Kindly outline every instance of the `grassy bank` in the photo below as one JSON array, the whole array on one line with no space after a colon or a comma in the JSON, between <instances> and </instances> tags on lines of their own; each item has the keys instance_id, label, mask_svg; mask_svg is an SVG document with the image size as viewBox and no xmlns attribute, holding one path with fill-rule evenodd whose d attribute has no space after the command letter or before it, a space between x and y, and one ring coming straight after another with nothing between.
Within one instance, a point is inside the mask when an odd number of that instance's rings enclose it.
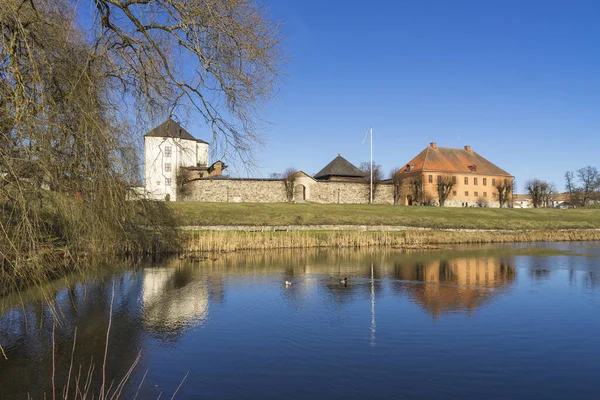
<instances>
[{"instance_id":1,"label":"grassy bank","mask_svg":"<svg viewBox=\"0 0 600 400\"><path fill-rule=\"evenodd\" d=\"M486 232L427 231L381 232L337 231L312 231L266 232L215 231L194 231L184 233L182 247L184 252L228 252L240 250L264 250L294 248L316 248L320 247L343 248L363 248L377 246L384 246L397 248L418 249L450 244L474 244L497 243L531 242L568 241L595 241L600 240L600 230L540 230L505 232L498 231Z\"/></svg>"},{"instance_id":2,"label":"grassy bank","mask_svg":"<svg viewBox=\"0 0 600 400\"><path fill-rule=\"evenodd\" d=\"M567 210L551 209L510 209L415 207L376 205L298 204L276 203L221 203L173 202L168 205L174 210L179 225L266 225L390 225L420 227L438 229L589 229L600 228L600 210L591 208Z\"/></svg>"}]
</instances>

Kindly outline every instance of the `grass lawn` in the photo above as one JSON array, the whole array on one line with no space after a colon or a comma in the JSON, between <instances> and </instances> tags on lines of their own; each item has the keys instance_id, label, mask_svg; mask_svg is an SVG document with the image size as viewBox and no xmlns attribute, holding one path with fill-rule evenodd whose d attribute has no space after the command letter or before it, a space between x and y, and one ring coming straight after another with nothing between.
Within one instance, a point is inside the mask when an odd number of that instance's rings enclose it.
<instances>
[{"instance_id":1,"label":"grass lawn","mask_svg":"<svg viewBox=\"0 0 600 400\"><path fill-rule=\"evenodd\" d=\"M414 207L378 205L361 205L315 204L305 203L299 204L277 203L214 203L192 202L173 202L169 204L175 211L180 225L327 225L390 225L435 228L504 229L571 229L600 228L600 209L589 208L568 210L552 209L513 209Z\"/></svg>"}]
</instances>

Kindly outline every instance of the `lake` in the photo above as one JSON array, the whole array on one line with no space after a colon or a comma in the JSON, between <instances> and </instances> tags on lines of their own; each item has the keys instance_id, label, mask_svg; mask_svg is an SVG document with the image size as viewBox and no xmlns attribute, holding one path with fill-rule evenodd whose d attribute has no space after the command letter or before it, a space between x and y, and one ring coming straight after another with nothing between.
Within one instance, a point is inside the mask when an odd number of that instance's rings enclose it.
<instances>
[{"instance_id":1,"label":"lake","mask_svg":"<svg viewBox=\"0 0 600 400\"><path fill-rule=\"evenodd\" d=\"M130 375L122 387L122 399L170 398L176 390L176 399L290 399L313 398L344 399L593 399L598 398L597 372L600 366L600 243L549 243L505 246L466 247L410 253L390 249L348 250L319 250L229 254L202 261L172 259L128 268L108 268L101 275L72 277L44 287L0 299L0 399L52 398L52 378L59 399L68 381L72 395L76 381L97 393L102 383L102 367L106 348L105 387L116 388L123 377ZM110 320L109 345L105 347Z\"/></svg>"}]
</instances>

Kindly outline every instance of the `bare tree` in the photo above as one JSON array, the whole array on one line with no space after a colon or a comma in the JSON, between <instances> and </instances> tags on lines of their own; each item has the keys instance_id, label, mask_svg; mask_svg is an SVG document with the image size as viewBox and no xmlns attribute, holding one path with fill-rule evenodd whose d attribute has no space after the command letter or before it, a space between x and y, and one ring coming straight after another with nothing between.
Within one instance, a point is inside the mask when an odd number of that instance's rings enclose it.
<instances>
[{"instance_id":1,"label":"bare tree","mask_svg":"<svg viewBox=\"0 0 600 400\"><path fill-rule=\"evenodd\" d=\"M544 208L551 207L551 205L553 198L556 193L556 186L552 183L536 178L534 178L526 182L525 186L527 191L531 197L534 208Z\"/></svg>"},{"instance_id":2,"label":"bare tree","mask_svg":"<svg viewBox=\"0 0 600 400\"><path fill-rule=\"evenodd\" d=\"M530 196L532 200L532 204L534 208L540 208L542 204L542 186L543 182L539 179L536 178L528 180L525 184L525 187Z\"/></svg>"},{"instance_id":3,"label":"bare tree","mask_svg":"<svg viewBox=\"0 0 600 400\"><path fill-rule=\"evenodd\" d=\"M288 202L292 202L294 198L294 188L298 175L298 170L294 168L288 168L281 174L284 184L287 198Z\"/></svg>"},{"instance_id":4,"label":"bare tree","mask_svg":"<svg viewBox=\"0 0 600 400\"><path fill-rule=\"evenodd\" d=\"M423 175L419 173L410 178L409 183L411 191L413 198L413 203L419 204L424 201L424 197L423 186L424 184Z\"/></svg>"},{"instance_id":5,"label":"bare tree","mask_svg":"<svg viewBox=\"0 0 600 400\"><path fill-rule=\"evenodd\" d=\"M513 180L508 178L503 179L496 179L495 189L496 189L498 195L498 199L500 207L501 208L507 205L508 201L511 197L513 189Z\"/></svg>"},{"instance_id":6,"label":"bare tree","mask_svg":"<svg viewBox=\"0 0 600 400\"><path fill-rule=\"evenodd\" d=\"M446 201L451 194L452 190L456 183L456 177L449 175L439 175L437 179L437 184L436 182L439 204L440 207L444 207Z\"/></svg>"},{"instance_id":7,"label":"bare tree","mask_svg":"<svg viewBox=\"0 0 600 400\"><path fill-rule=\"evenodd\" d=\"M543 185L542 186L542 193L541 191L542 199L542 207L546 208L550 208L553 207L553 201L555 196L558 192L555 184L554 183L545 181Z\"/></svg>"},{"instance_id":8,"label":"bare tree","mask_svg":"<svg viewBox=\"0 0 600 400\"><path fill-rule=\"evenodd\" d=\"M399 199L403 183L403 181L402 177L400 173L400 168L398 167L393 167L390 173L390 179L391 179L394 186L394 197L393 199L395 207L399 203Z\"/></svg>"},{"instance_id":9,"label":"bare tree","mask_svg":"<svg viewBox=\"0 0 600 400\"><path fill-rule=\"evenodd\" d=\"M582 205L585 206L589 204L593 196L594 198L594 192L600 188L600 173L597 168L589 165L576 171L580 184L580 190L582 194Z\"/></svg>"},{"instance_id":10,"label":"bare tree","mask_svg":"<svg viewBox=\"0 0 600 400\"><path fill-rule=\"evenodd\" d=\"M374 162L373 163L372 177L373 181L373 200L375 200L380 181L383 179L383 169L381 165ZM359 168L363 173L365 179L369 185L367 195L368 196L370 195L371 173L371 162L362 162Z\"/></svg>"},{"instance_id":11,"label":"bare tree","mask_svg":"<svg viewBox=\"0 0 600 400\"><path fill-rule=\"evenodd\" d=\"M574 206L579 205L579 190L576 185L574 173L570 171L565 172L566 190L569 195L569 200L570 206Z\"/></svg>"}]
</instances>

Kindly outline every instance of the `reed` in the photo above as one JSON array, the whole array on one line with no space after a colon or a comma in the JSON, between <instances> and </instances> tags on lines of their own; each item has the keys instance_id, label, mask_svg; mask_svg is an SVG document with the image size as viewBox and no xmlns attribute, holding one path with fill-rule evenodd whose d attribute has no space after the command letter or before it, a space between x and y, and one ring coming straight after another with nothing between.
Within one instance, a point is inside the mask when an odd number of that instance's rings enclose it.
<instances>
[{"instance_id":1,"label":"reed","mask_svg":"<svg viewBox=\"0 0 600 400\"><path fill-rule=\"evenodd\" d=\"M377 246L412 249L429 248L444 244L473 244L527 242L573 241L591 241L600 240L600 230L539 230L517 231L447 231L435 230L425 231L421 230L396 232L333 231L254 232L236 231L197 231L187 232L182 238L182 251L187 252L229 252L241 250L264 250L294 248L365 248Z\"/></svg>"}]
</instances>

